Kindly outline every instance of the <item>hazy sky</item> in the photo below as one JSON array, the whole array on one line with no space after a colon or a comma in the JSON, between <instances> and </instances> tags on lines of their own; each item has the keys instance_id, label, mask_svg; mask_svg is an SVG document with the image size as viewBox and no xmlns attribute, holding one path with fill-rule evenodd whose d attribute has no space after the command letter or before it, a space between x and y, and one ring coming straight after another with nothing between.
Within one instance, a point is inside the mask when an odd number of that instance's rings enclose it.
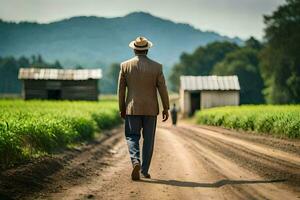
<instances>
[{"instance_id":1,"label":"hazy sky","mask_svg":"<svg viewBox=\"0 0 300 200\"><path fill-rule=\"evenodd\" d=\"M276 7L284 2L284 0L0 0L0 18L5 20L14 21L22 21L27 20L41 22L50 22L74 16L83 15L87 16L92 15L108 17L122 16L134 11L144 11L160 17L172 20L176 22L181 22L188 23L202 30L210 30L218 32L224 35L232 36L238 36L244 39L252 35L260 39L262 38L264 25L262 15L271 13Z\"/></svg>"}]
</instances>

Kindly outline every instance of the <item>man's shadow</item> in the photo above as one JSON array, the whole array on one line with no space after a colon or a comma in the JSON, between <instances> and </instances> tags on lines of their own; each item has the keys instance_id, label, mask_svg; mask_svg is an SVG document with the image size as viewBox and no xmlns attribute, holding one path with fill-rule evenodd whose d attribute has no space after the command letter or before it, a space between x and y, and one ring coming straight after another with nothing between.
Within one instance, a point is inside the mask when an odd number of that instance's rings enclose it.
<instances>
[{"instance_id":1,"label":"man's shadow","mask_svg":"<svg viewBox=\"0 0 300 200\"><path fill-rule=\"evenodd\" d=\"M139 181L154 184L161 184L174 186L183 187L203 187L218 188L227 185L233 185L250 184L269 183L274 183L287 181L285 179L281 179L265 180L233 180L225 179L221 180L211 183L207 183L191 182L187 181L169 180L149 179L142 179Z\"/></svg>"}]
</instances>

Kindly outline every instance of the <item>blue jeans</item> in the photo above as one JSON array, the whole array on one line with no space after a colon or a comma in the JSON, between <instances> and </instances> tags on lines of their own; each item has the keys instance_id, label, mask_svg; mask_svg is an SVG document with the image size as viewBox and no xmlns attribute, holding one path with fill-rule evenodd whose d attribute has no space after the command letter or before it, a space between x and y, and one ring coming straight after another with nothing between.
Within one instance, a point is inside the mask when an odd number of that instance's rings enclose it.
<instances>
[{"instance_id":1,"label":"blue jeans","mask_svg":"<svg viewBox=\"0 0 300 200\"><path fill-rule=\"evenodd\" d=\"M143 174L147 174L149 169L153 152L154 143L156 126L157 116L134 115L126 115L125 120L125 135L127 142L129 150L130 158L133 165L136 163L140 163L140 151L139 142L141 135L141 129L142 131L143 138L142 161L141 171Z\"/></svg>"}]
</instances>

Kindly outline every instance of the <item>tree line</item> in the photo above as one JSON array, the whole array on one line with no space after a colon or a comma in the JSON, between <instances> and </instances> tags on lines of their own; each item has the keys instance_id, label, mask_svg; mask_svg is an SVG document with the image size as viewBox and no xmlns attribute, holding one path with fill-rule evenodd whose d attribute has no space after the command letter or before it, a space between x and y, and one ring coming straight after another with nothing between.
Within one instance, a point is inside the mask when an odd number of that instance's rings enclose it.
<instances>
[{"instance_id":1,"label":"tree line","mask_svg":"<svg viewBox=\"0 0 300 200\"><path fill-rule=\"evenodd\" d=\"M29 58L23 56L19 58L9 57L0 57L0 93L20 93L21 91L21 83L19 79L18 81L18 73L20 68L27 68L31 67L36 68L62 68L62 67L58 60L53 63L49 63L44 60L41 55L34 55Z\"/></svg>"},{"instance_id":2,"label":"tree line","mask_svg":"<svg viewBox=\"0 0 300 200\"><path fill-rule=\"evenodd\" d=\"M255 104L264 103L264 98L262 92L264 85L262 77L259 68L259 53L262 47L258 41L253 38L251 38L246 41L244 46L240 47L234 43L226 42L214 42L204 47L200 47L190 54L185 53L181 55L180 62L175 65L172 70L169 79L171 83L171 89L175 91L179 91L179 79L181 75L238 75L241 88L240 95L240 102L243 104Z\"/></svg>"},{"instance_id":3,"label":"tree line","mask_svg":"<svg viewBox=\"0 0 300 200\"><path fill-rule=\"evenodd\" d=\"M238 75L241 87L241 92L240 96L242 104L277 103L300 103L300 8L300 0L286 0L285 4L279 7L270 15L264 16L264 20L266 27L264 41L261 43L253 38L248 39L242 47L235 44L227 42L215 42L203 47L199 47L192 54L184 53L181 55L180 60L172 69L169 79L173 90L178 92L179 86L179 79L180 75Z\"/></svg>"}]
</instances>

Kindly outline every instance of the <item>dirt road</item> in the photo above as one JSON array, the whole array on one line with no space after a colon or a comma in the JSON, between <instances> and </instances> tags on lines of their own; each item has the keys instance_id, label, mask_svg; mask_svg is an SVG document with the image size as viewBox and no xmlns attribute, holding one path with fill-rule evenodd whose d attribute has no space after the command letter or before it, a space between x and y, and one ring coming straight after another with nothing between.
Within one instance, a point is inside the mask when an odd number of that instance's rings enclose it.
<instances>
[{"instance_id":1,"label":"dirt road","mask_svg":"<svg viewBox=\"0 0 300 200\"><path fill-rule=\"evenodd\" d=\"M159 124L157 131L154 155L150 171L152 179L144 179L138 182L134 182L130 180L131 167L128 156L127 147L121 129L115 130L114 134L104 141L98 144L92 144L85 149L79 151L74 158L70 159L59 172L53 174L46 185L41 191L30 196L29 199L133 199L280 199L300 199L300 142L276 139L263 136L256 136L252 134L242 134L223 129L186 124L180 124L176 127L166 124Z\"/></svg>"}]
</instances>

